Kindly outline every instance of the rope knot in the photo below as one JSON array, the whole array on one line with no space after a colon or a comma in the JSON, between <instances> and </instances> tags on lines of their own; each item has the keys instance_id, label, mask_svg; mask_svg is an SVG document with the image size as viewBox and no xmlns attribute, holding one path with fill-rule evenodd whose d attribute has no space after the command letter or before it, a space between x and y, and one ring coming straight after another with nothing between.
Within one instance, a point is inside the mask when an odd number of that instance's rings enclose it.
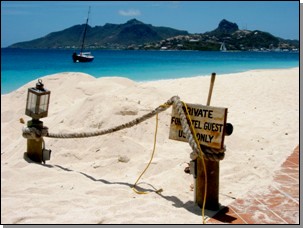
<instances>
[{"instance_id":1,"label":"rope knot","mask_svg":"<svg viewBox=\"0 0 303 228\"><path fill-rule=\"evenodd\" d=\"M23 127L22 131L22 135L24 138L31 139L36 139L34 140L39 141L43 136L47 136L48 132L48 127L44 126L44 127L40 129L33 127Z\"/></svg>"}]
</instances>

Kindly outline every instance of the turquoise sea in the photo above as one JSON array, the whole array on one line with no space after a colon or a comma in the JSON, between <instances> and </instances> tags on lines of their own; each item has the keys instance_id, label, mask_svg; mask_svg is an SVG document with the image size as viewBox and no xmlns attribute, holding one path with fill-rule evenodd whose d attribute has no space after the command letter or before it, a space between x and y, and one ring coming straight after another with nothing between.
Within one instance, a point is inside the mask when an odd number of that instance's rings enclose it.
<instances>
[{"instance_id":1,"label":"turquoise sea","mask_svg":"<svg viewBox=\"0 0 303 228\"><path fill-rule=\"evenodd\" d=\"M47 75L63 72L82 72L87 73L97 78L107 76L119 76L128 78L137 81L147 81L163 79L169 79L202 75L209 76L212 72L216 72L219 77L220 74L242 72L254 69L271 69L299 67L299 53L283 52L218 52L196 51L126 51L104 50L96 50L91 53L96 57L92 63L73 63L72 58L72 50L33 50L11 49L5 48L1 50L1 94L5 94L17 89L23 85L31 81Z\"/></svg>"}]
</instances>

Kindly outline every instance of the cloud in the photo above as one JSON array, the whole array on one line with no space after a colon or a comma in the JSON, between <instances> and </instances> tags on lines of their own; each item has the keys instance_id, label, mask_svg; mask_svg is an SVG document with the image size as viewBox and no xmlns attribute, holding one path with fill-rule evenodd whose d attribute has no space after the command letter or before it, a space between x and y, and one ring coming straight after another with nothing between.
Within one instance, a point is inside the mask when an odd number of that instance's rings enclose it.
<instances>
[{"instance_id":1,"label":"cloud","mask_svg":"<svg viewBox=\"0 0 303 228\"><path fill-rule=\"evenodd\" d=\"M130 9L128 10L119 10L119 15L124 16L137 16L141 15L141 14L140 10L134 9Z\"/></svg>"}]
</instances>

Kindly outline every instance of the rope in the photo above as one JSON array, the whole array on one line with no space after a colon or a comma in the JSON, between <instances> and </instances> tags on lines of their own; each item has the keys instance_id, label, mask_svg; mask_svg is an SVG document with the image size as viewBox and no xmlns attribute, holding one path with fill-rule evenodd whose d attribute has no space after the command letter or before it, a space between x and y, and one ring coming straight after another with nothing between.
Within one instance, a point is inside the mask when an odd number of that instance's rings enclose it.
<instances>
[{"instance_id":1,"label":"rope","mask_svg":"<svg viewBox=\"0 0 303 228\"><path fill-rule=\"evenodd\" d=\"M74 133L59 133L55 134L53 133L49 133L45 135L46 137L55 138L79 138L90 137L99 136L111 133L128 128L130 128L148 119L165 110L170 107L172 103L171 100L170 100L165 103L166 104L161 105L152 111L146 114L127 123L108 129L99 131L92 132Z\"/></svg>"},{"instance_id":2,"label":"rope","mask_svg":"<svg viewBox=\"0 0 303 228\"><path fill-rule=\"evenodd\" d=\"M145 169L143 171L137 179L135 183L132 188L133 191L138 194L146 194L149 192L146 192L140 191L135 188L136 186L136 185L140 179L146 171L150 165L153 159L155 151L156 145L156 141L158 125L158 113L156 116L156 126L154 136L154 142L152 154L149 162ZM157 190L154 192L159 193L163 191L163 189L162 188Z\"/></svg>"},{"instance_id":3,"label":"rope","mask_svg":"<svg viewBox=\"0 0 303 228\"><path fill-rule=\"evenodd\" d=\"M171 105L175 106L180 117L181 121L182 128L185 136L188 140L189 144L193 151L193 156L198 155L201 146L202 151L201 154L207 159L214 161L221 161L224 157L225 148L219 149L210 148L200 145L196 142L194 138L196 134L193 135L188 123L188 119L185 114L183 108L183 104L178 96L174 96L167 101L167 102L148 113L131 121L109 129L92 132L72 133L49 133L47 128L45 127L41 130L33 127L29 128L30 127L23 128L23 136L26 138L39 140L42 136L53 138L79 138L100 136L122 130L128 128L130 128L168 109Z\"/></svg>"}]
</instances>

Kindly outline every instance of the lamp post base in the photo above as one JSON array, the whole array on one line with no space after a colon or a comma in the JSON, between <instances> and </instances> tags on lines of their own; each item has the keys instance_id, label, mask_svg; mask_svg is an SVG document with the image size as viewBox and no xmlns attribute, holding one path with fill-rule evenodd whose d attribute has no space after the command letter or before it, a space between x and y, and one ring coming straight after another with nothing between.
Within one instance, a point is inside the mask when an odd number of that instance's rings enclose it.
<instances>
[{"instance_id":1,"label":"lamp post base","mask_svg":"<svg viewBox=\"0 0 303 228\"><path fill-rule=\"evenodd\" d=\"M40 163L43 161L42 144L42 138L38 139L40 140L31 139L27 139L27 155L32 161ZM42 129L43 127L43 122L38 120L32 119L34 120L28 121L28 127L34 127L38 129Z\"/></svg>"}]
</instances>

